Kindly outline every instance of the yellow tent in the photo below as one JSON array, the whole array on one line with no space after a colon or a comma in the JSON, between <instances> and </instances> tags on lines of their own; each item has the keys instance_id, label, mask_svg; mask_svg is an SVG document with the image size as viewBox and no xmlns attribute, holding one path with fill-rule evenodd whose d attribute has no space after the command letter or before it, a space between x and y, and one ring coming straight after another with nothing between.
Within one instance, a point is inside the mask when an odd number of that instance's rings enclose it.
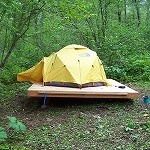
<instances>
[{"instance_id":1,"label":"yellow tent","mask_svg":"<svg viewBox=\"0 0 150 150\"><path fill-rule=\"evenodd\" d=\"M69 45L63 48L57 52L52 54L48 57L44 57L38 64L24 72L18 74L17 76L17 80L20 81L29 81L33 83L36 82L43 82L45 86L46 85L65 86L78 87L95 86L106 85L110 85L107 81L104 69L101 60L100 60L95 52L91 50L86 47L79 45L78 45L72 44L74 45Z\"/></svg>"}]
</instances>

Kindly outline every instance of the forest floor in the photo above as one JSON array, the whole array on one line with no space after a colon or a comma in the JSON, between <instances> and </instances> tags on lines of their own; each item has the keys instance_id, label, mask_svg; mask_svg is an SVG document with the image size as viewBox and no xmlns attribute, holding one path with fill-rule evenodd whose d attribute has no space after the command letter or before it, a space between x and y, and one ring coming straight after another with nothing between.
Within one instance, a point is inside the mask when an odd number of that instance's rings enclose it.
<instances>
[{"instance_id":1,"label":"forest floor","mask_svg":"<svg viewBox=\"0 0 150 150\"><path fill-rule=\"evenodd\" d=\"M146 150L150 149L150 106L143 104L142 99L143 95L150 95L150 87L149 83L141 85L132 83L130 86L139 92L140 98L133 100L126 100L120 99L116 100L112 99L76 99L47 98L47 107L44 109L41 108L44 99L40 98L28 98L25 91L29 85L19 84L15 84L3 90L13 94L12 95L4 94L6 96L0 102L0 115L2 119L0 124L4 127L7 126L5 117L9 116L14 116L18 119L22 121L27 127L27 131L21 134L19 133L14 134L11 138L0 144L0 149L12 149L25 150L33 149L46 150L50 149L55 150L60 150L65 149L72 150L84 150L89 149L94 150L98 149L105 150Z\"/></svg>"}]
</instances>

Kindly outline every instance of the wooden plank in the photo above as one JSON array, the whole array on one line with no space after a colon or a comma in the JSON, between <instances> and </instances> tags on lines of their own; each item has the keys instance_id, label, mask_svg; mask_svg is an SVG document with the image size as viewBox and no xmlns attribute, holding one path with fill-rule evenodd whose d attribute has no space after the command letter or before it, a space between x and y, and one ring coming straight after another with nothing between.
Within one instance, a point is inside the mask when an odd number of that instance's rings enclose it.
<instances>
[{"instance_id":1,"label":"wooden plank","mask_svg":"<svg viewBox=\"0 0 150 150\"><path fill-rule=\"evenodd\" d=\"M138 97L138 92L126 86L124 87L126 88L118 88L118 86L124 86L124 85L114 80L110 79L108 79L108 83L109 81L112 85L113 86L108 86L90 87L83 88L81 89L77 88L63 87L47 86L43 86L42 83L34 83L28 90L28 96L39 97L43 97L45 92L47 93L47 97L66 97L83 98L122 98L133 99Z\"/></svg>"}]
</instances>

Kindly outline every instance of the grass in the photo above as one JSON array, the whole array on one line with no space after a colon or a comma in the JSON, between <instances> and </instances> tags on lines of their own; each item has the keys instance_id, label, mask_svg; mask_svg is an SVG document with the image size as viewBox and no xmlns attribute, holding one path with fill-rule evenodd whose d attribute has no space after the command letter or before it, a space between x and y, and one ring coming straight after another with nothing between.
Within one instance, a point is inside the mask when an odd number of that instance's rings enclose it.
<instances>
[{"instance_id":1,"label":"grass","mask_svg":"<svg viewBox=\"0 0 150 150\"><path fill-rule=\"evenodd\" d=\"M0 114L2 118L1 124L5 127L5 119L2 119L8 116L14 116L23 122L24 122L28 129L24 134L16 134L8 140L0 144L0 149L20 149L24 150L35 149L52 149L57 150L64 149L69 150L76 149L74 150L99 149L106 150L110 149L115 150L145 150L150 148L150 123L148 124L150 114L149 113L149 108L143 104L141 100L142 96L146 94L150 94L149 87L149 82L142 85L136 83L129 85L137 89L140 93L140 98L137 100L126 100L118 99L120 100L104 99L64 99L52 98L47 100L47 106L44 110L40 108L44 99L38 98L31 98L31 99L26 96L26 89L31 85L23 83L21 84L15 84L6 86L1 99L0 106ZM6 95L7 91L11 92Z\"/></svg>"}]
</instances>

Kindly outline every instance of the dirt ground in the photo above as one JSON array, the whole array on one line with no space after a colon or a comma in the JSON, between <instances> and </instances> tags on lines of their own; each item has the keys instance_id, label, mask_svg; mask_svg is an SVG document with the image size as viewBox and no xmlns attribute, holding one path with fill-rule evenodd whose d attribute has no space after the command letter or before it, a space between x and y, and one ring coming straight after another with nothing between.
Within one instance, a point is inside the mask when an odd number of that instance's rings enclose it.
<instances>
[{"instance_id":1,"label":"dirt ground","mask_svg":"<svg viewBox=\"0 0 150 150\"><path fill-rule=\"evenodd\" d=\"M119 137L124 138L127 143L122 142L125 146L128 143L134 147L135 144L129 143L130 139L130 134L121 136L123 132L122 128L124 128L126 123L129 119L137 123L144 123L148 120L150 110L150 106L143 104L143 95L150 95L150 89L137 87L136 89L134 85L131 86L139 92L139 98L134 100L120 99L86 99L64 98L47 98L46 106L43 110L41 107L43 104L43 98L31 98L26 96L26 93L22 93L18 92L14 98L8 100L8 99L3 100L3 104L0 109L0 115L2 118L2 123L5 124L7 116L14 116L18 119L22 121L27 127L29 132L31 130L31 137L35 130L44 126L48 126L55 130L57 128L60 126L63 126L62 131L62 136L64 131L68 126L72 126L73 124L78 122L78 118L83 118L88 120L88 123L86 128L80 130L88 130L88 132L91 132L95 123L93 119L101 119L103 118L102 122L105 127L105 124L111 124L110 130L114 131L115 136L116 148L118 143L117 141ZM142 134L140 138L147 140L149 135L145 136L147 131L140 131L137 129L132 137ZM32 140L30 143L30 148L35 149L41 139L40 135L36 146L31 144ZM113 143L113 137L108 144L110 147ZM99 136L97 134L93 141L96 142ZM77 126L71 128L76 130ZM129 146L123 149L130 149ZM148 116L144 117L144 114L148 114ZM104 149L107 149L107 146L104 146ZM71 119L75 117L75 121ZM77 133L73 133L75 137ZM64 148L60 146L58 149ZM141 144L141 141L136 145ZM135 135L137 131L138 135ZM42 146L41 149L45 149ZM83 146L82 144L78 147ZM22 144L26 146L23 142ZM70 133L67 134L70 135Z\"/></svg>"},{"instance_id":2,"label":"dirt ground","mask_svg":"<svg viewBox=\"0 0 150 150\"><path fill-rule=\"evenodd\" d=\"M43 104L43 98L31 98L26 96L26 94L18 93L16 95L13 99L8 100L4 100L3 106L0 110L1 117L5 118L7 116L15 116L20 119L27 125L29 129L31 129L49 122L52 124L63 122L67 120L71 113L81 113L88 112L86 113L95 115L98 114L102 116L107 112L110 111L109 106L109 105L113 105L116 104L126 106L125 108L124 108L126 112L136 108L131 103L136 102L138 106L136 109L137 111L141 111L145 109L149 109L149 107L143 103L143 97L146 93L146 95L150 95L150 89L137 88L133 88L136 89L139 93L139 98L135 100L117 99L86 99L66 98L47 98L46 104L46 108L42 109L41 107ZM48 117L49 115L50 112L51 118Z\"/></svg>"}]
</instances>

